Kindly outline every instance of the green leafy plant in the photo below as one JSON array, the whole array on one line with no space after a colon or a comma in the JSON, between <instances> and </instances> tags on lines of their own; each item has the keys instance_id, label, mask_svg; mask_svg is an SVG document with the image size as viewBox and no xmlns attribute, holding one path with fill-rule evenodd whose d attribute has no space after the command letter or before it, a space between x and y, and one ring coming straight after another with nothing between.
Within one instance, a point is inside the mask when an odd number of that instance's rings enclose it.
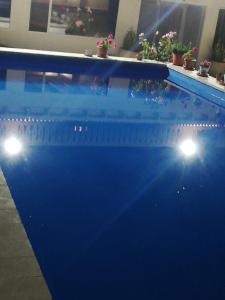
<instances>
[{"instance_id":1,"label":"green leafy plant","mask_svg":"<svg viewBox=\"0 0 225 300\"><path fill-rule=\"evenodd\" d=\"M155 60L164 62L172 60L171 59L172 53L181 55L182 56L186 56L183 58L193 58L194 54L198 52L198 48L192 48L191 43L187 45L186 45L182 43L177 40L177 33L173 31L171 31L160 37L159 32L157 30L153 37L152 41L147 40L145 37L144 33L139 34L139 45L141 46L141 50L140 54L143 58Z\"/></svg>"},{"instance_id":2,"label":"green leafy plant","mask_svg":"<svg viewBox=\"0 0 225 300\"><path fill-rule=\"evenodd\" d=\"M173 45L176 40L177 36L177 33L173 31L171 31L167 33L160 38L158 44L158 60L163 62L170 61L171 58Z\"/></svg>"},{"instance_id":3,"label":"green leafy plant","mask_svg":"<svg viewBox=\"0 0 225 300\"><path fill-rule=\"evenodd\" d=\"M218 42L217 42L213 48L212 53L212 60L218 62L224 62L225 58L225 48L224 44L220 41Z\"/></svg>"},{"instance_id":4,"label":"green leafy plant","mask_svg":"<svg viewBox=\"0 0 225 300\"><path fill-rule=\"evenodd\" d=\"M135 34L134 30L130 29L126 34L124 38L123 45L123 49L128 50L130 50L134 48L136 41L136 37L137 39L136 32Z\"/></svg>"},{"instance_id":5,"label":"green leafy plant","mask_svg":"<svg viewBox=\"0 0 225 300\"><path fill-rule=\"evenodd\" d=\"M148 41L145 37L144 33L139 34L139 45L140 45L142 49L140 53L144 59L158 60L158 53L157 44L155 41L156 37L157 37L159 33L158 30L155 34L153 39L152 42Z\"/></svg>"},{"instance_id":6,"label":"green leafy plant","mask_svg":"<svg viewBox=\"0 0 225 300\"><path fill-rule=\"evenodd\" d=\"M194 47L188 51L184 54L183 53L183 58L186 60L190 60L194 59L194 57L198 52L198 48L196 47Z\"/></svg>"},{"instance_id":7,"label":"green leafy plant","mask_svg":"<svg viewBox=\"0 0 225 300\"><path fill-rule=\"evenodd\" d=\"M183 56L184 54L189 52L192 49L190 44L187 46L180 42L177 42L177 41L173 43L172 48L172 53Z\"/></svg>"},{"instance_id":8,"label":"green leafy plant","mask_svg":"<svg viewBox=\"0 0 225 300\"><path fill-rule=\"evenodd\" d=\"M142 48L142 49L141 53L143 58L146 59L150 59L150 55L149 54L151 45L150 44L150 43L145 37L144 33L140 33L139 36L139 44Z\"/></svg>"}]
</instances>

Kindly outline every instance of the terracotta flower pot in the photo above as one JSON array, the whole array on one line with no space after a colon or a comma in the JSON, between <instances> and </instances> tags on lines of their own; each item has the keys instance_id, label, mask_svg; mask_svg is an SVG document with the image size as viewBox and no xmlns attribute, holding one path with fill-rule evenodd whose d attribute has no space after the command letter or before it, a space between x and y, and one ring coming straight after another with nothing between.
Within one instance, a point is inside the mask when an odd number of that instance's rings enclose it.
<instances>
[{"instance_id":1,"label":"terracotta flower pot","mask_svg":"<svg viewBox=\"0 0 225 300\"><path fill-rule=\"evenodd\" d=\"M103 47L97 47L97 56L103 58L107 58L108 50L107 48Z\"/></svg>"},{"instance_id":2,"label":"terracotta flower pot","mask_svg":"<svg viewBox=\"0 0 225 300\"><path fill-rule=\"evenodd\" d=\"M196 60L184 59L184 65L183 65L186 70L193 70L196 66Z\"/></svg>"},{"instance_id":3,"label":"terracotta flower pot","mask_svg":"<svg viewBox=\"0 0 225 300\"><path fill-rule=\"evenodd\" d=\"M182 56L182 55L174 53L172 55L172 60L173 64L179 66L183 66L184 62L184 60Z\"/></svg>"}]
</instances>

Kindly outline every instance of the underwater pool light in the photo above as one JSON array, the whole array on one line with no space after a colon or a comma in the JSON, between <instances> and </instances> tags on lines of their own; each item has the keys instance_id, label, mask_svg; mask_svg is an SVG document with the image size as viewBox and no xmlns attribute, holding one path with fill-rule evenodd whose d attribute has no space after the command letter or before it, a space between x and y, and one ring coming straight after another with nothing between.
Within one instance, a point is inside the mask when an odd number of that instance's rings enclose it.
<instances>
[{"instance_id":1,"label":"underwater pool light","mask_svg":"<svg viewBox=\"0 0 225 300\"><path fill-rule=\"evenodd\" d=\"M6 139L3 144L4 151L9 155L11 156L15 156L21 153L21 152L23 148L22 144L18 138L14 137L10 137Z\"/></svg>"},{"instance_id":2,"label":"underwater pool light","mask_svg":"<svg viewBox=\"0 0 225 300\"><path fill-rule=\"evenodd\" d=\"M187 157L191 157L195 155L196 155L196 154L198 150L197 144L191 139L187 139L183 141L179 146L179 148L182 154Z\"/></svg>"}]
</instances>

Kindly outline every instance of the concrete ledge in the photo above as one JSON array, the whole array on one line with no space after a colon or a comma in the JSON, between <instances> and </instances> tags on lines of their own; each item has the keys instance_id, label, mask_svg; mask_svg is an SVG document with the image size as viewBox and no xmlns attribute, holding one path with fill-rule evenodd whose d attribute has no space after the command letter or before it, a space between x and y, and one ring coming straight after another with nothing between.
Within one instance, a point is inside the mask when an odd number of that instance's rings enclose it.
<instances>
[{"instance_id":1,"label":"concrete ledge","mask_svg":"<svg viewBox=\"0 0 225 300\"><path fill-rule=\"evenodd\" d=\"M109 55L107 59L104 59L100 58L96 55L94 55L90 57L83 54L66 52L48 51L40 50L22 49L18 48L0 47L0 53L8 52L15 53L29 54L38 55L43 55L57 57L68 57L85 59L90 60L96 60L100 61L107 60L117 62L130 62L136 64L151 64L161 65L165 66L166 64L162 62L151 60L146 60L140 61L135 58L112 56Z\"/></svg>"},{"instance_id":2,"label":"concrete ledge","mask_svg":"<svg viewBox=\"0 0 225 300\"><path fill-rule=\"evenodd\" d=\"M187 73L182 68L178 69L178 70L173 67L170 67L170 74L168 78L169 81L176 85L180 88L197 96L205 99L209 101L225 108L225 91L216 85L216 83L211 77L207 78L203 78L198 76L195 71L192 72L187 75Z\"/></svg>"},{"instance_id":3,"label":"concrete ledge","mask_svg":"<svg viewBox=\"0 0 225 300\"><path fill-rule=\"evenodd\" d=\"M210 76L209 76L205 78L197 75L198 71L192 71L186 70L182 67L176 66L170 63L167 65L170 70L173 70L188 77L197 81L201 83L219 90L225 93L225 86L220 85L214 77Z\"/></svg>"},{"instance_id":4,"label":"concrete ledge","mask_svg":"<svg viewBox=\"0 0 225 300\"><path fill-rule=\"evenodd\" d=\"M2 171L0 170L0 298L6 300L50 300L51 296L48 289L37 261L15 206Z\"/></svg>"}]
</instances>

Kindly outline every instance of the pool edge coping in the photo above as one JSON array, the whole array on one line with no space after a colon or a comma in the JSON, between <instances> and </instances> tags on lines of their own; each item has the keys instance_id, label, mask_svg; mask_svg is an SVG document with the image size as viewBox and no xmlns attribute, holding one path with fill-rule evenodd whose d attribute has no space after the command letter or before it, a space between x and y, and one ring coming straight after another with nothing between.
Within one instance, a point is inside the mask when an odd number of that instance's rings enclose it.
<instances>
[{"instance_id":1,"label":"pool edge coping","mask_svg":"<svg viewBox=\"0 0 225 300\"><path fill-rule=\"evenodd\" d=\"M113 62L123 62L135 64L152 65L159 65L166 66L169 70L173 70L202 84L204 84L225 93L225 87L219 84L214 77L210 76L206 78L201 77L197 75L197 71L192 71L186 70L182 67L173 65L172 63L165 63L153 60L144 60L140 61L135 58L129 58L125 57L113 56L109 55L107 59L97 57L97 55L89 56L80 53L64 52L52 51L28 49L20 48L0 47L0 52L9 53L9 52L17 54L24 54L39 55L55 57L73 58L90 60L95 61L103 61L105 60Z\"/></svg>"}]
</instances>

